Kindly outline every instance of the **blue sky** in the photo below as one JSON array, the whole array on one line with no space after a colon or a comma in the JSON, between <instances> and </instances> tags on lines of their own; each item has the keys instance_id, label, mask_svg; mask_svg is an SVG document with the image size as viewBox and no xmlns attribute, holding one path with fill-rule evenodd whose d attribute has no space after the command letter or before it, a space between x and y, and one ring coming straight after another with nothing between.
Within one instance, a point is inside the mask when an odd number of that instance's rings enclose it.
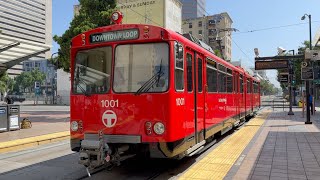
<instances>
[{"instance_id":1,"label":"blue sky","mask_svg":"<svg viewBox=\"0 0 320 180\"><path fill-rule=\"evenodd\" d=\"M223 12L227 12L233 20L233 27L241 31L233 33L233 41L232 48L233 60L237 60L241 59L248 67L254 67L254 48L259 48L260 56L272 56L276 55L278 45L288 50L294 49L296 51L303 41L309 39L308 19L301 21L301 17L306 13L312 15L312 38L318 29L320 29L320 0L256 0L206 0L206 12L211 15ZM73 5L78 4L78 0L53 0L53 35L61 35L68 28L73 16ZM269 71L268 75L275 84L276 73L273 71ZM54 42L54 47L52 52L56 52L58 47Z\"/></svg>"}]
</instances>

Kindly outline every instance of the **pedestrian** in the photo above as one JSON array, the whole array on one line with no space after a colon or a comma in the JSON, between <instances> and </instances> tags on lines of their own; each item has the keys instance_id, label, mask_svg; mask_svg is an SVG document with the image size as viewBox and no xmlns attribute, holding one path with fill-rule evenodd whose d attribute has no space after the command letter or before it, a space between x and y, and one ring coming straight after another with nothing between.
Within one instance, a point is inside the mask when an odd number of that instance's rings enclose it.
<instances>
[{"instance_id":1,"label":"pedestrian","mask_svg":"<svg viewBox=\"0 0 320 180\"><path fill-rule=\"evenodd\" d=\"M310 108L311 112L311 115L313 115L313 105L312 101L313 103L313 98L311 94L309 96L309 102L311 109Z\"/></svg>"}]
</instances>

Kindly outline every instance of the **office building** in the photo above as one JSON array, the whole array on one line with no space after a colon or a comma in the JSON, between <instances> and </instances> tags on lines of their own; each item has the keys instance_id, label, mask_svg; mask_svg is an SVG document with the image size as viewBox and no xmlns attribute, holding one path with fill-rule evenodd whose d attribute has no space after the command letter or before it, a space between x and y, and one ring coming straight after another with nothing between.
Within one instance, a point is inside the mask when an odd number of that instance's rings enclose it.
<instances>
[{"instance_id":1,"label":"office building","mask_svg":"<svg viewBox=\"0 0 320 180\"><path fill-rule=\"evenodd\" d=\"M163 27L181 33L181 25L182 19L181 15L182 11L182 3L178 0L157 0L153 1L137 0L117 0L117 6L124 15L123 24L148 24Z\"/></svg>"},{"instance_id":2,"label":"office building","mask_svg":"<svg viewBox=\"0 0 320 180\"><path fill-rule=\"evenodd\" d=\"M191 19L205 16L206 14L206 9L205 11L206 4L206 0L180 0L183 5L182 6L182 18L183 20L187 19Z\"/></svg>"},{"instance_id":3,"label":"office building","mask_svg":"<svg viewBox=\"0 0 320 180\"><path fill-rule=\"evenodd\" d=\"M232 57L232 24L233 22L231 18L228 13L224 12L219 14L197 18L184 20L182 24L183 33L190 33L195 37L201 40L210 46L213 50L217 50L222 51L223 58L228 61L231 61Z\"/></svg>"},{"instance_id":4,"label":"office building","mask_svg":"<svg viewBox=\"0 0 320 180\"><path fill-rule=\"evenodd\" d=\"M39 43L45 45L52 45L52 0L0 0L0 41L1 39L1 35L23 41L28 45L28 42L35 43ZM20 74L23 68L21 63L14 66L8 70L9 75L15 75ZM0 60L2 60L9 56L20 56L19 52L14 52L12 48L4 53L0 54L2 56ZM31 58L32 59L49 59L52 52L48 51ZM28 49L24 47L24 53L28 54ZM6 44L0 44L0 47L8 45Z\"/></svg>"}]
</instances>

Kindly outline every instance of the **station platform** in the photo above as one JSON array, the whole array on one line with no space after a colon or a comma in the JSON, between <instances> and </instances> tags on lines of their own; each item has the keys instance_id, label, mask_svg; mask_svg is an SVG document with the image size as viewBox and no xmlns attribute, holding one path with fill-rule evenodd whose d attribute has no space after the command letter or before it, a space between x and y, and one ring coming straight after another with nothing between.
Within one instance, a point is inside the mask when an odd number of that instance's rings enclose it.
<instances>
[{"instance_id":1,"label":"station platform","mask_svg":"<svg viewBox=\"0 0 320 180\"><path fill-rule=\"evenodd\" d=\"M302 113L301 108L293 108L294 115L288 115L288 111L284 111L280 109L274 111L270 108L266 108L259 112L256 117L251 119L248 123L241 127L229 137L201 159L178 176L178 179L184 180L199 179L215 179L257 180L272 179L276 180L289 179L297 179L320 180L320 109L316 108L315 115L311 115L311 120L312 124L305 124L306 116L302 117Z\"/></svg>"},{"instance_id":2,"label":"station platform","mask_svg":"<svg viewBox=\"0 0 320 180\"><path fill-rule=\"evenodd\" d=\"M50 111L51 107L46 107L46 109L32 106L27 107L29 108L21 108L24 109L28 109L25 111L21 111L20 115L20 119L27 118L31 121L32 127L28 129L23 129L5 132L0 132L0 153L2 153L19 150L33 146L48 143L65 139L70 138L69 127L70 127L69 118L69 111ZM39 111L35 111L34 108L40 109Z\"/></svg>"}]
</instances>

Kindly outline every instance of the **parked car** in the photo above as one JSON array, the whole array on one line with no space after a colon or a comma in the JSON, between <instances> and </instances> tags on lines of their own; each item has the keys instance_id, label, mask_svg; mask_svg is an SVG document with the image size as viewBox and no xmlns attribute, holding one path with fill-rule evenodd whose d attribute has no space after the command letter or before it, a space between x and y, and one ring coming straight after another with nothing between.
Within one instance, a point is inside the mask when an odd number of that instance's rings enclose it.
<instances>
[{"instance_id":1,"label":"parked car","mask_svg":"<svg viewBox=\"0 0 320 180\"><path fill-rule=\"evenodd\" d=\"M25 101L25 98L17 96L12 95L8 95L5 99L5 103L6 102L9 104L13 104L14 102L18 102L23 103L21 102Z\"/></svg>"}]
</instances>

